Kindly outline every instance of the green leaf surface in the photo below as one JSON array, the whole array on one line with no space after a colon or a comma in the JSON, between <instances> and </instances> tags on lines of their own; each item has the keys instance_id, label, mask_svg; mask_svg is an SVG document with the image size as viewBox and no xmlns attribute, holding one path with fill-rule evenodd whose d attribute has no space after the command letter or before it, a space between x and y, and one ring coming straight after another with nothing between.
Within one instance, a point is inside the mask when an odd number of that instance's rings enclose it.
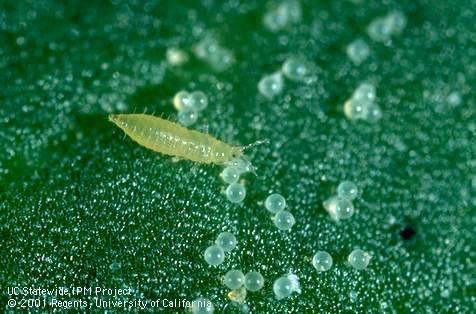
<instances>
[{"instance_id":1,"label":"green leaf surface","mask_svg":"<svg viewBox=\"0 0 476 314\"><path fill-rule=\"evenodd\" d=\"M266 278L263 290L248 293L245 302L250 313L393 313L473 313L475 301L476 113L474 87L476 82L475 1L301 1L303 19L275 33L265 28L262 17L280 2L248 1L8 1L0 1L0 197L0 305L4 311L13 311L6 301L22 297L9 295L6 287L81 287L132 288L132 295L124 300L186 299L209 298L218 313L239 313L245 309L231 302L221 277L229 270L258 271ZM182 90L201 90L207 95L209 104L192 128L203 130L228 143L242 146L264 138L270 141L247 152L257 170L241 177L248 192L243 204L228 203L224 191L226 186L219 175L224 166L199 164L167 157L139 146L106 119L109 113L147 113L178 121L172 100L175 93ZM258 94L259 79L280 69L285 60L295 55L311 62L314 79L304 82L285 81L282 93L270 100ZM361 82L373 82L383 117L376 122L347 119L341 107ZM356 183L361 193L354 203L356 213L348 220L334 222L321 204L335 193L337 185L346 179ZM193 47L209 34L234 55L234 64L221 73L193 55ZM384 43L373 41L365 31L371 20L398 9L408 18L403 32ZM278 231L263 203L270 193L282 193L297 222L289 232ZM226 255L225 262L216 268L205 264L203 253L221 231L231 231L239 241L236 249ZM300 278L302 293L279 301L274 298L272 282L290 271ZM353 64L346 54L347 44L360 37L370 46L370 56L360 65ZM346 265L347 255L356 247L373 255L368 268L360 272ZM317 273L310 261L317 250L327 250L334 262L330 271ZM184 50L191 59L177 67L166 62L166 51L172 46ZM409 240L400 235L406 229L415 231ZM84 300L116 299L92 295ZM167 309L147 307L149 312Z\"/></svg>"}]
</instances>

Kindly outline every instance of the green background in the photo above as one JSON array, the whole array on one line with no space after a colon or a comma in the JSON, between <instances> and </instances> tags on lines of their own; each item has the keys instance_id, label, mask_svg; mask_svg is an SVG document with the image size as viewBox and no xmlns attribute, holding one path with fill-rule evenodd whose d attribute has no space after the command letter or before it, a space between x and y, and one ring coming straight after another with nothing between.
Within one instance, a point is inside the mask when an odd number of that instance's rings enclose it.
<instances>
[{"instance_id":1,"label":"green background","mask_svg":"<svg viewBox=\"0 0 476 314\"><path fill-rule=\"evenodd\" d=\"M228 299L220 277L229 269L259 270L267 280L263 290L248 294L246 301L252 313L371 312L448 312L471 313L475 302L476 110L474 99L476 44L474 1L302 1L303 21L275 34L263 28L262 15L276 3L257 1L129 1L5 1L0 1L0 280L2 308L7 310L7 287L70 287L74 286L133 287L133 297L145 300L206 297L214 303L216 312L240 312ZM193 128L208 126L211 134L231 144L242 145L268 138L269 144L259 146L249 154L258 173L244 175L247 197L240 206L226 201L219 165L201 165L186 161L177 162L135 144L106 119L109 112L146 112L177 121L171 98L180 89L204 91L210 103ZM315 65L316 80L310 84L287 81L281 95L268 101L256 91L260 77L278 70L288 56L303 56ZM342 105L360 83L367 80L374 82L383 116L378 122L348 121L343 114ZM362 191L355 204L356 215L336 225L321 206L343 179L353 180ZM192 46L212 32L220 45L234 52L235 64L220 74L192 55ZM370 21L395 9L401 10L409 21L403 33L385 44L372 41L365 32ZM297 221L291 232L279 232L261 203L271 191L283 194ZM206 265L202 253L223 230L234 232L240 244L218 268ZM299 276L303 293L284 300L275 301L271 282L290 270ZM352 65L344 50L348 43L361 36L371 47L371 56L359 66ZM346 256L356 246L370 252L373 257L367 270L358 272L345 265ZM309 261L316 250L327 250L335 261L329 272L317 273ZM191 61L179 67L168 66L164 57L167 47L178 47L190 53ZM407 226L417 231L411 239L405 241L399 234ZM455 91L461 98L461 104L450 103L447 97Z\"/></svg>"}]
</instances>

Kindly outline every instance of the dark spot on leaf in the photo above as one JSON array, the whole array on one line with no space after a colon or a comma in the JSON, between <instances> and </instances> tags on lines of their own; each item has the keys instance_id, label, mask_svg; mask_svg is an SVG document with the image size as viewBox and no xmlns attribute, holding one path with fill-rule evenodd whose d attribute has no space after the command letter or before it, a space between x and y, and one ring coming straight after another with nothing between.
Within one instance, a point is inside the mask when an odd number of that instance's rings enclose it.
<instances>
[{"instance_id":1,"label":"dark spot on leaf","mask_svg":"<svg viewBox=\"0 0 476 314\"><path fill-rule=\"evenodd\" d=\"M405 240L409 240L416 234L416 230L413 227L409 226L405 226L400 232L400 236Z\"/></svg>"}]
</instances>

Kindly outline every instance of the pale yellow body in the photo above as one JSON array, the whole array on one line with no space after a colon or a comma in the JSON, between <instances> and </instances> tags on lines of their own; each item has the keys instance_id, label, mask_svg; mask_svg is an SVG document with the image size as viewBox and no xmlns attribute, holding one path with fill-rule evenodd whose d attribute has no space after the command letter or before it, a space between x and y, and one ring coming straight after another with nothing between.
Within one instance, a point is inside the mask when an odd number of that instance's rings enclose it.
<instances>
[{"instance_id":1,"label":"pale yellow body","mask_svg":"<svg viewBox=\"0 0 476 314\"><path fill-rule=\"evenodd\" d=\"M143 114L118 114L109 116L109 120L116 124L119 127L131 138L139 144L150 149L163 154L174 156L202 163L214 163L223 164L229 162L234 158L242 155L242 148L229 145L207 134L185 128L175 123L154 116Z\"/></svg>"}]
</instances>

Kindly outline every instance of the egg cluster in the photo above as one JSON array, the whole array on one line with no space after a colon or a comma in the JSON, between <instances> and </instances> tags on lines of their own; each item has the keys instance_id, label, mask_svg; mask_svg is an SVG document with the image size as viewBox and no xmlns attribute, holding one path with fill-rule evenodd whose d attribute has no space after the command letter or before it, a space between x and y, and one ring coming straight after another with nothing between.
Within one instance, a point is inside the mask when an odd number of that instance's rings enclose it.
<instances>
[{"instance_id":1,"label":"egg cluster","mask_svg":"<svg viewBox=\"0 0 476 314\"><path fill-rule=\"evenodd\" d=\"M285 231L290 230L295 223L295 219L293 215L288 211L284 210L286 206L286 199L281 195L276 193L268 196L265 202L265 207L268 211L274 215L272 219L275 226L280 230Z\"/></svg>"},{"instance_id":2,"label":"egg cluster","mask_svg":"<svg viewBox=\"0 0 476 314\"><path fill-rule=\"evenodd\" d=\"M223 263L225 258L225 252L230 252L236 247L237 243L236 237L232 233L228 232L223 232L218 235L215 244L208 247L206 249L204 252L204 258L207 264L213 266L217 266Z\"/></svg>"},{"instance_id":3,"label":"egg cluster","mask_svg":"<svg viewBox=\"0 0 476 314\"><path fill-rule=\"evenodd\" d=\"M233 203L241 203L245 199L246 195L246 189L243 184L237 182L241 175L247 172L254 171L251 162L245 157L240 157L231 161L223 170L220 175L224 182L229 184L225 191L226 196L229 201Z\"/></svg>"},{"instance_id":4,"label":"egg cluster","mask_svg":"<svg viewBox=\"0 0 476 314\"><path fill-rule=\"evenodd\" d=\"M339 184L337 191L337 195L332 196L327 200L323 202L323 205L333 219L337 221L342 220L349 219L354 213L354 207L352 201L356 198L358 194L358 189L354 182L348 181L344 181Z\"/></svg>"},{"instance_id":5,"label":"egg cluster","mask_svg":"<svg viewBox=\"0 0 476 314\"><path fill-rule=\"evenodd\" d=\"M293 24L300 22L302 18L302 8L300 3L296 0L285 0L278 5L274 7L265 14L263 18L263 24L269 31L273 32L277 32L282 30Z\"/></svg>"},{"instance_id":6,"label":"egg cluster","mask_svg":"<svg viewBox=\"0 0 476 314\"><path fill-rule=\"evenodd\" d=\"M178 112L178 120L180 124L187 127L192 125L198 120L199 112L204 110L208 105L208 100L206 95L201 91L194 91L190 93L186 91L182 90L174 94L173 103L175 108Z\"/></svg>"},{"instance_id":7,"label":"egg cluster","mask_svg":"<svg viewBox=\"0 0 476 314\"><path fill-rule=\"evenodd\" d=\"M264 278L258 271L249 271L246 275L240 270L236 269L232 269L225 274L222 279L224 285L231 290L228 294L229 299L238 303L243 303L246 298L247 291L255 292L260 290L264 285ZM231 232L223 232L218 235L214 245L209 246L204 253L204 258L207 264L214 266L220 265L224 260L225 252L230 252L236 248L237 242L236 238Z\"/></svg>"},{"instance_id":8,"label":"egg cluster","mask_svg":"<svg viewBox=\"0 0 476 314\"><path fill-rule=\"evenodd\" d=\"M222 72L228 69L232 65L234 61L234 57L232 52L218 44L217 40L212 36L208 35L192 48L194 53L197 58L206 62L217 72Z\"/></svg>"},{"instance_id":9,"label":"egg cluster","mask_svg":"<svg viewBox=\"0 0 476 314\"><path fill-rule=\"evenodd\" d=\"M370 262L371 256L370 254L364 251L359 249L355 249L348 255L347 259L348 265L357 270L363 270L367 267ZM312 259L312 264L315 269L320 272L324 272L329 270L333 266L333 261L332 257L328 252L324 251L317 251Z\"/></svg>"},{"instance_id":10,"label":"egg cluster","mask_svg":"<svg viewBox=\"0 0 476 314\"><path fill-rule=\"evenodd\" d=\"M293 56L286 59L283 64L281 69L271 74L266 75L262 77L258 84L258 89L259 93L268 99L271 99L281 93L284 87L284 77L291 81L300 82L308 80L311 76L312 72L312 68L310 63L306 59L299 57Z\"/></svg>"},{"instance_id":11,"label":"egg cluster","mask_svg":"<svg viewBox=\"0 0 476 314\"><path fill-rule=\"evenodd\" d=\"M309 82L313 75L314 69L311 63L299 56L290 56L283 63L279 70L263 76L257 84L259 94L269 100L281 94L287 80L294 82ZM368 82L363 82L356 88L351 97L344 105L344 113L349 120L364 120L375 121L381 117L381 111L376 101L376 89L374 85ZM259 272L251 271L245 275L240 269L231 269L222 278L223 285L232 290L227 294L229 299L240 304L244 302L248 291L257 291L264 287L264 278ZM354 182L344 181L337 186L336 194L331 197L322 204L332 218L337 221L348 219L352 217L355 211L353 203L360 191ZM240 157L227 164L220 175L223 181L228 184L225 193L228 200L233 203L240 203L246 198L246 189L240 179L241 174L254 170L248 158ZM302 16L302 9L298 1L290 0L281 3L266 13L264 17L264 24L267 29L273 32L277 32L300 20ZM206 60L216 71L224 71L234 59L231 54L226 55L226 50L222 50L211 37L207 37L194 47L195 55L200 59ZM384 17L375 20L368 26L368 33L371 39L377 41L387 41L391 35L401 32L406 23L405 17L399 12L395 11ZM275 193L268 196L263 204L266 210L272 214L272 221L279 230L286 231L290 230L296 222L294 217L286 208L286 200L281 194ZM226 232L219 235L215 244L205 250L205 259L209 265L218 265L223 262L225 253L234 249L236 245L236 238L231 234ZM301 293L299 277L291 272L276 279L273 285L273 291L277 300L281 300L289 297L294 293ZM370 48L364 39L358 38L350 43L346 49L347 56L355 65L359 65L370 56ZM347 265L357 270L363 270L368 266L371 258L370 254L359 249L355 249L347 257ZM332 256L324 250L315 251L311 264L319 272L325 272L331 269L334 262ZM190 101L186 96L191 97L182 91L180 103Z\"/></svg>"},{"instance_id":12,"label":"egg cluster","mask_svg":"<svg viewBox=\"0 0 476 314\"><path fill-rule=\"evenodd\" d=\"M376 18L369 24L367 28L367 32L370 38L375 41L380 42L386 42L390 40L392 36L400 34L403 30L407 24L407 20L404 14L400 11L393 11L385 16Z\"/></svg>"},{"instance_id":13,"label":"egg cluster","mask_svg":"<svg viewBox=\"0 0 476 314\"><path fill-rule=\"evenodd\" d=\"M370 83L361 83L353 93L350 99L347 100L344 104L343 111L347 118L351 120L360 120L376 121L380 119L382 115L381 110L379 106L376 102L376 89L374 85Z\"/></svg>"},{"instance_id":14,"label":"egg cluster","mask_svg":"<svg viewBox=\"0 0 476 314\"><path fill-rule=\"evenodd\" d=\"M232 290L228 294L229 299L239 303L243 303L246 298L247 291L255 292L260 290L264 285L264 278L259 272L255 271L250 271L245 276L241 270L234 269L227 272L223 278L223 282L225 286Z\"/></svg>"}]
</instances>

